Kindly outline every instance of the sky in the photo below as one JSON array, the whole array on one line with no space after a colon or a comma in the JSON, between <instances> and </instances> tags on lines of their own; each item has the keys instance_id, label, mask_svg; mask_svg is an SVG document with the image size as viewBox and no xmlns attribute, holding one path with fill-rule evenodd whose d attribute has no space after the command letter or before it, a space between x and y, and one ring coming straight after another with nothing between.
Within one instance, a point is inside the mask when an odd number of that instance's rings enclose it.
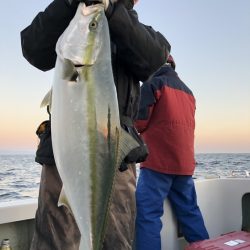
<instances>
[{"instance_id":1,"label":"sky","mask_svg":"<svg viewBox=\"0 0 250 250\"><path fill-rule=\"evenodd\" d=\"M250 0L177 0L173 1L161 0L140 0L135 7L141 22L151 26L165 36L172 45L171 53L177 64L176 70L179 76L189 87L193 92L196 98L196 114L195 153L250 153L250 5ZM0 151L36 151L38 140L35 134L36 129L40 122L48 118L45 110L40 108L40 102L52 85L53 71L45 72L40 71L29 64L22 56L20 40L20 31L29 25L37 13L44 10L51 1L47 0L22 0L2 1L0 12L0 56Z\"/></svg>"}]
</instances>

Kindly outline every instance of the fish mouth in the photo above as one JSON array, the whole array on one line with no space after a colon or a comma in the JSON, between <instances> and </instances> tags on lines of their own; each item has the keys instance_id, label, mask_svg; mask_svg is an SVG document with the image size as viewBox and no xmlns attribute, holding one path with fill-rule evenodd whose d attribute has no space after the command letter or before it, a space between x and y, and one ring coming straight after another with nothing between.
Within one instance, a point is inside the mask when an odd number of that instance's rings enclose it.
<instances>
[{"instance_id":1,"label":"fish mouth","mask_svg":"<svg viewBox=\"0 0 250 250\"><path fill-rule=\"evenodd\" d=\"M90 63L86 64L73 64L73 66L76 70L80 70L84 68L93 66L93 63Z\"/></svg>"},{"instance_id":2,"label":"fish mouth","mask_svg":"<svg viewBox=\"0 0 250 250\"><path fill-rule=\"evenodd\" d=\"M87 67L90 67L94 64L82 64L74 63L70 60L69 59L65 59L64 61L63 72L63 76L62 76L64 80L76 82L78 78L80 73L83 69Z\"/></svg>"},{"instance_id":3,"label":"fish mouth","mask_svg":"<svg viewBox=\"0 0 250 250\"><path fill-rule=\"evenodd\" d=\"M80 69L86 66L90 66L92 65L84 64L74 64L74 66L76 69Z\"/></svg>"}]
</instances>

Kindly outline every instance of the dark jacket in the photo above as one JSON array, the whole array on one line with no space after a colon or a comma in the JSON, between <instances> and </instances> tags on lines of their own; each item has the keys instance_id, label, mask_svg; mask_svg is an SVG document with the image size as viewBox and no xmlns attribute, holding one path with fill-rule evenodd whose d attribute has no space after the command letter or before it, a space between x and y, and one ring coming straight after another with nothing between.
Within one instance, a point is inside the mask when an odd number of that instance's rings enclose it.
<instances>
[{"instance_id":1,"label":"dark jacket","mask_svg":"<svg viewBox=\"0 0 250 250\"><path fill-rule=\"evenodd\" d=\"M147 145L149 150L149 154L147 160L140 164L143 167L167 174L192 175L195 167L194 152L194 140L195 118L195 99L191 91L180 79L175 71L171 67L166 65L161 68L153 77L153 78L143 84L141 88L141 97L139 114L136 123L137 128Z\"/></svg>"},{"instance_id":2,"label":"dark jacket","mask_svg":"<svg viewBox=\"0 0 250 250\"><path fill-rule=\"evenodd\" d=\"M112 46L112 59L114 78L117 90L120 113L123 122L123 116L131 118L134 120L137 115L140 89L139 81L144 81L165 62L170 50L170 46L167 40L158 32L154 31L152 27L146 26L140 23L135 10L127 10L122 3L115 3L113 12L109 18L109 24ZM54 0L44 11L39 13L34 19L30 26L29 26L21 32L21 39L23 54L26 59L33 65L39 69L46 71L52 69L55 65L56 57L55 46L59 37L66 28L76 11L77 4L70 5L67 0Z\"/></svg>"}]
</instances>

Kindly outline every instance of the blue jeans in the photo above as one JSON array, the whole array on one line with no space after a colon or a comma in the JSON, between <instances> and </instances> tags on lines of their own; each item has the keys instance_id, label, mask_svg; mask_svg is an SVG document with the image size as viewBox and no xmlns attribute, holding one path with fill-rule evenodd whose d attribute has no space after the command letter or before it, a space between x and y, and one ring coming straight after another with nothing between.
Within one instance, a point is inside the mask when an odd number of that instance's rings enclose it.
<instances>
[{"instance_id":1,"label":"blue jeans","mask_svg":"<svg viewBox=\"0 0 250 250\"><path fill-rule=\"evenodd\" d=\"M139 177L137 185L136 194L137 215L136 220L136 250L161 250L161 243L160 232L162 228L162 223L160 218L163 214L163 209L164 199L168 197L170 203L178 222L179 222L184 236L189 243L202 240L209 238L200 210L197 204L196 192L192 176L177 175L163 174L146 168L142 168Z\"/></svg>"}]
</instances>

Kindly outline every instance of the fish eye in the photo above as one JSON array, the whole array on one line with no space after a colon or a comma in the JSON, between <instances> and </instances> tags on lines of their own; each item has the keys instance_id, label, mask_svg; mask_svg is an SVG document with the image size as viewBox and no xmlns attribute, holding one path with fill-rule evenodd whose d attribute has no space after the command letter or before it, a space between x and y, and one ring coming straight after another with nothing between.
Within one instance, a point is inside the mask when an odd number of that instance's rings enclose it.
<instances>
[{"instance_id":1,"label":"fish eye","mask_svg":"<svg viewBox=\"0 0 250 250\"><path fill-rule=\"evenodd\" d=\"M91 23L90 21L89 28L91 30L95 30L96 29L98 25L97 21L92 21Z\"/></svg>"}]
</instances>

